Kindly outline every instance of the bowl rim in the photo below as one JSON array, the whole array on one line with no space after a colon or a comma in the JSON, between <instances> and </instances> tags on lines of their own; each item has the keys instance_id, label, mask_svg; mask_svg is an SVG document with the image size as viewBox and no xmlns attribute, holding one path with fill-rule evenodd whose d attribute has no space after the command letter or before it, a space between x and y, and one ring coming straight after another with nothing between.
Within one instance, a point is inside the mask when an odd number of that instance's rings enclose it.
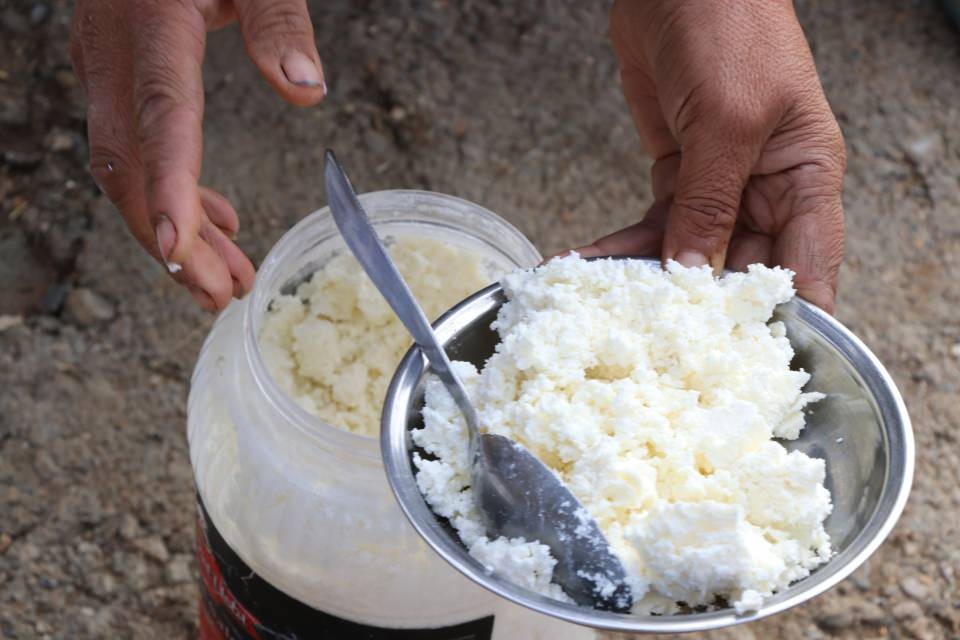
<instances>
[{"instance_id":1,"label":"bowl rim","mask_svg":"<svg viewBox=\"0 0 960 640\"><path fill-rule=\"evenodd\" d=\"M470 556L460 540L454 540L441 526L419 489L410 462L410 435L406 426L409 406L418 383L427 367L427 362L417 346L411 347L398 366L388 388L381 417L381 453L388 482L403 513L424 541L449 564L475 583L512 602L543 614L588 627L626 633L680 633L711 630L757 620L785 611L825 592L846 578L872 555L889 534L903 511L911 487L914 470L914 440L910 419L900 393L888 372L866 345L841 323L826 312L797 296L777 309L788 309L846 359L856 377L868 391L875 410L882 420L887 465L882 489L876 507L863 527L843 551L832 557L813 574L765 600L759 610L738 616L733 608L673 616L621 614L590 609L552 599L503 580L485 570L480 562ZM494 283L457 304L432 324L444 345L475 318L498 308L506 300L500 283ZM793 587L806 583L805 589L792 593Z\"/></svg>"}]
</instances>

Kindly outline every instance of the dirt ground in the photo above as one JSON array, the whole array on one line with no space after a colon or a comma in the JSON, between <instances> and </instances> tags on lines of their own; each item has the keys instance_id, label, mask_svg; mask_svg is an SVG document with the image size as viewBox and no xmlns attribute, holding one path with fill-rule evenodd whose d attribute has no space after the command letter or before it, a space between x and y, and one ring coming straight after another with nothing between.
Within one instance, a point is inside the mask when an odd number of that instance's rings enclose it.
<instances>
[{"instance_id":1,"label":"dirt ground","mask_svg":"<svg viewBox=\"0 0 960 640\"><path fill-rule=\"evenodd\" d=\"M193 491L185 435L185 404L190 373L201 341L212 323L135 245L85 172L84 104L67 59L68 1L0 0L0 621L0 638L178 638L194 634L197 593L192 555ZM239 243L258 261L289 226L325 202L320 176L323 149L335 148L360 188L422 187L461 196L500 212L531 237L545 255L634 222L650 199L647 167L617 85L615 63L606 38L606 5L569 0L514 2L396 0L316 0L312 9L330 88L330 98L319 108L303 110L283 105L258 78L232 28L210 37L207 76L205 181L229 196L243 216ZM960 347L960 35L935 1L798 1L827 92L846 135L849 157L846 203L849 239L837 314L872 347L894 376L912 413L918 444L917 473L911 500L895 532L867 566L829 593L776 618L705 636L713 638L960 638L960 531L960 456L958 452Z\"/></svg>"}]
</instances>

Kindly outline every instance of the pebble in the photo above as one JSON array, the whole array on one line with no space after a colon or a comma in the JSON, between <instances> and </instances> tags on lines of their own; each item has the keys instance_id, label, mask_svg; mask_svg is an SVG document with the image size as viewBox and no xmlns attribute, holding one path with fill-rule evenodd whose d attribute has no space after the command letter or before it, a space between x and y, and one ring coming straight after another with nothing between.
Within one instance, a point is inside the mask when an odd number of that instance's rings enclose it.
<instances>
[{"instance_id":1,"label":"pebble","mask_svg":"<svg viewBox=\"0 0 960 640\"><path fill-rule=\"evenodd\" d=\"M166 565L165 574L167 581L171 583L180 583L189 582L192 578L191 568L193 560L191 556L184 554L178 554L173 556L170 562Z\"/></svg>"},{"instance_id":2,"label":"pebble","mask_svg":"<svg viewBox=\"0 0 960 640\"><path fill-rule=\"evenodd\" d=\"M825 631L830 632L840 631L849 628L854 624L855 620L853 613L849 608L841 609L843 610L827 612L816 617L816 621L818 626Z\"/></svg>"},{"instance_id":3,"label":"pebble","mask_svg":"<svg viewBox=\"0 0 960 640\"><path fill-rule=\"evenodd\" d=\"M8 150L3 153L3 160L5 164L14 169L25 170L29 170L34 169L39 166L42 161L42 154L35 152Z\"/></svg>"},{"instance_id":4,"label":"pebble","mask_svg":"<svg viewBox=\"0 0 960 640\"><path fill-rule=\"evenodd\" d=\"M898 620L912 619L923 616L923 609L919 604L911 600L906 600L895 605L892 609L893 616Z\"/></svg>"},{"instance_id":5,"label":"pebble","mask_svg":"<svg viewBox=\"0 0 960 640\"><path fill-rule=\"evenodd\" d=\"M104 517L104 510L99 495L89 487L80 486L72 489L62 498L58 508L60 517L69 522L77 522L88 525L98 525Z\"/></svg>"},{"instance_id":6,"label":"pebble","mask_svg":"<svg viewBox=\"0 0 960 640\"><path fill-rule=\"evenodd\" d=\"M132 540L138 537L140 532L140 527L138 522L134 515L128 513L122 516L119 528L119 533L122 538L126 540Z\"/></svg>"},{"instance_id":7,"label":"pebble","mask_svg":"<svg viewBox=\"0 0 960 640\"><path fill-rule=\"evenodd\" d=\"M150 537L141 539L134 542L134 546L143 552L149 557L160 562L164 563L168 561L170 557L169 553L162 538L158 536L152 536Z\"/></svg>"},{"instance_id":8,"label":"pebble","mask_svg":"<svg viewBox=\"0 0 960 640\"><path fill-rule=\"evenodd\" d=\"M30 123L30 112L29 101L26 94L13 94L8 90L0 90L0 125L15 127L27 125Z\"/></svg>"},{"instance_id":9,"label":"pebble","mask_svg":"<svg viewBox=\"0 0 960 640\"><path fill-rule=\"evenodd\" d=\"M11 545L12 543L12 539L10 535L6 533L0 533L0 555L4 554Z\"/></svg>"},{"instance_id":10,"label":"pebble","mask_svg":"<svg viewBox=\"0 0 960 640\"><path fill-rule=\"evenodd\" d=\"M81 287L72 290L68 293L64 308L67 317L82 326L91 326L107 322L113 319L116 314L114 306L105 298L93 290Z\"/></svg>"},{"instance_id":11,"label":"pebble","mask_svg":"<svg viewBox=\"0 0 960 640\"><path fill-rule=\"evenodd\" d=\"M113 575L107 571L88 574L85 581L89 589L96 595L102 598L108 598L117 592L117 582Z\"/></svg>"},{"instance_id":12,"label":"pebble","mask_svg":"<svg viewBox=\"0 0 960 640\"><path fill-rule=\"evenodd\" d=\"M887 619L887 612L883 609L875 604L868 602L864 602L859 609L859 617L862 622L866 624L876 626L883 625Z\"/></svg>"},{"instance_id":13,"label":"pebble","mask_svg":"<svg viewBox=\"0 0 960 640\"><path fill-rule=\"evenodd\" d=\"M40 301L40 308L42 312L49 314L57 313L62 307L69 291L68 285L64 283L55 283L48 288L43 295Z\"/></svg>"},{"instance_id":14,"label":"pebble","mask_svg":"<svg viewBox=\"0 0 960 640\"><path fill-rule=\"evenodd\" d=\"M38 27L48 20L52 12L50 7L47 3L39 2L34 4L31 8L29 19L31 26Z\"/></svg>"},{"instance_id":15,"label":"pebble","mask_svg":"<svg viewBox=\"0 0 960 640\"><path fill-rule=\"evenodd\" d=\"M933 164L941 157L943 149L942 137L939 132L932 131L930 132L924 132L907 138L904 147L904 151L911 161L920 166L929 166Z\"/></svg>"},{"instance_id":16,"label":"pebble","mask_svg":"<svg viewBox=\"0 0 960 640\"><path fill-rule=\"evenodd\" d=\"M145 589L149 584L149 569L144 559L136 554L119 552L114 555L113 562L113 569L124 577L125 588L140 591Z\"/></svg>"},{"instance_id":17,"label":"pebble","mask_svg":"<svg viewBox=\"0 0 960 640\"><path fill-rule=\"evenodd\" d=\"M55 128L49 132L44 141L45 147L52 152L64 152L72 150L76 146L77 140L76 136L71 132L59 128Z\"/></svg>"},{"instance_id":18,"label":"pebble","mask_svg":"<svg viewBox=\"0 0 960 640\"><path fill-rule=\"evenodd\" d=\"M25 565L29 565L40 556L40 549L31 543L23 543L14 548L17 550L17 557L21 564Z\"/></svg>"},{"instance_id":19,"label":"pebble","mask_svg":"<svg viewBox=\"0 0 960 640\"><path fill-rule=\"evenodd\" d=\"M900 580L900 586L906 595L916 600L925 600L929 592L927 586L921 581L914 577L905 577Z\"/></svg>"}]
</instances>

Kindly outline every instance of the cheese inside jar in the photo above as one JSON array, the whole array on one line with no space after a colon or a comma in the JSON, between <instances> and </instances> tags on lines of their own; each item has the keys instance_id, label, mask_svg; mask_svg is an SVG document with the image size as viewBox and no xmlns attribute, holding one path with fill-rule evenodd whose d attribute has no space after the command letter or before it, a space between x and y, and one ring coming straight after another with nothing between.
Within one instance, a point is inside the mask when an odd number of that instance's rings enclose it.
<instances>
[{"instance_id":1,"label":"cheese inside jar","mask_svg":"<svg viewBox=\"0 0 960 640\"><path fill-rule=\"evenodd\" d=\"M513 638L588 639L594 632L525 609L497 597L465 578L427 547L397 506L384 475L377 437L381 405L389 378L412 341L347 250L327 209L306 217L280 240L261 265L253 292L220 315L205 343L194 372L188 411L188 435L198 498L198 557L201 576L201 629L231 629L234 637L267 637L372 637L509 639ZM458 198L418 191L385 191L360 196L361 203L431 318L514 269L536 266L542 257L520 232L491 212Z\"/></svg>"}]
</instances>

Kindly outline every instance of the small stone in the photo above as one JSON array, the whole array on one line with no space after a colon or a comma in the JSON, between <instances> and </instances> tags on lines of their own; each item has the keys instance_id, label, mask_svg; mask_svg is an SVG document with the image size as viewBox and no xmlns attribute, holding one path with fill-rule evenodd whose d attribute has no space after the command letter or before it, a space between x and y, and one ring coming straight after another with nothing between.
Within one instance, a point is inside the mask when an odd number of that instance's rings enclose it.
<instances>
[{"instance_id":1,"label":"small stone","mask_svg":"<svg viewBox=\"0 0 960 640\"><path fill-rule=\"evenodd\" d=\"M40 557L40 549L31 543L22 543L15 546L16 555L21 564L28 565Z\"/></svg>"},{"instance_id":2,"label":"small stone","mask_svg":"<svg viewBox=\"0 0 960 640\"><path fill-rule=\"evenodd\" d=\"M115 318L115 308L106 298L90 289L80 287L70 291L65 302L64 310L68 318L82 326L90 326L107 322Z\"/></svg>"},{"instance_id":3,"label":"small stone","mask_svg":"<svg viewBox=\"0 0 960 640\"><path fill-rule=\"evenodd\" d=\"M54 74L54 78L59 86L65 89L72 89L78 85L78 81L74 73L67 69L61 69Z\"/></svg>"},{"instance_id":4,"label":"small stone","mask_svg":"<svg viewBox=\"0 0 960 640\"><path fill-rule=\"evenodd\" d=\"M14 169L23 170L29 170L34 169L39 166L42 161L42 155L35 152L9 150L4 152L3 156L3 160L5 164Z\"/></svg>"},{"instance_id":5,"label":"small stone","mask_svg":"<svg viewBox=\"0 0 960 640\"><path fill-rule=\"evenodd\" d=\"M918 579L914 577L906 577L900 580L900 586L904 593L915 600L924 601L929 593L929 591L926 585Z\"/></svg>"},{"instance_id":6,"label":"small stone","mask_svg":"<svg viewBox=\"0 0 960 640\"><path fill-rule=\"evenodd\" d=\"M55 283L46 290L41 299L39 305L42 312L49 314L56 314L62 307L69 291L69 286L64 283Z\"/></svg>"},{"instance_id":7,"label":"small stone","mask_svg":"<svg viewBox=\"0 0 960 640\"><path fill-rule=\"evenodd\" d=\"M108 598L117 592L117 582L113 575L107 571L88 574L85 582L92 592L96 595L103 598Z\"/></svg>"},{"instance_id":8,"label":"small stone","mask_svg":"<svg viewBox=\"0 0 960 640\"><path fill-rule=\"evenodd\" d=\"M4 554L11 545L12 543L12 539L10 535L6 533L0 533L0 555Z\"/></svg>"},{"instance_id":9,"label":"small stone","mask_svg":"<svg viewBox=\"0 0 960 640\"><path fill-rule=\"evenodd\" d=\"M63 521L70 522L76 522L87 525L98 525L104 517L104 509L99 496L91 487L78 486L68 491L63 497L58 506L58 512Z\"/></svg>"},{"instance_id":10,"label":"small stone","mask_svg":"<svg viewBox=\"0 0 960 640\"><path fill-rule=\"evenodd\" d=\"M883 625L887 619L887 613L880 607L872 603L867 602L860 605L859 616L860 620L865 624L875 626Z\"/></svg>"},{"instance_id":11,"label":"small stone","mask_svg":"<svg viewBox=\"0 0 960 640\"><path fill-rule=\"evenodd\" d=\"M119 552L114 555L113 562L113 569L123 576L125 582L124 588L139 591L146 589L149 585L149 570L145 560L137 554Z\"/></svg>"},{"instance_id":12,"label":"small stone","mask_svg":"<svg viewBox=\"0 0 960 640\"><path fill-rule=\"evenodd\" d=\"M140 527L136 518L131 514L124 514L121 518L120 526L118 530L121 537L126 540L132 540L138 537L140 533Z\"/></svg>"},{"instance_id":13,"label":"small stone","mask_svg":"<svg viewBox=\"0 0 960 640\"><path fill-rule=\"evenodd\" d=\"M166 566L165 573L167 581L171 583L180 583L189 582L192 578L191 568L192 566L192 557L185 554L176 554Z\"/></svg>"},{"instance_id":14,"label":"small stone","mask_svg":"<svg viewBox=\"0 0 960 640\"><path fill-rule=\"evenodd\" d=\"M59 128L55 128L46 135L44 142L46 148L53 152L64 152L72 150L77 145L77 138L73 133Z\"/></svg>"},{"instance_id":15,"label":"small stone","mask_svg":"<svg viewBox=\"0 0 960 640\"><path fill-rule=\"evenodd\" d=\"M960 342L953 344L950 349L950 352L952 356L956 358L960 358Z\"/></svg>"},{"instance_id":16,"label":"small stone","mask_svg":"<svg viewBox=\"0 0 960 640\"><path fill-rule=\"evenodd\" d=\"M407 114L406 110L398 105L391 108L389 114L391 119L395 122L402 122L406 118Z\"/></svg>"},{"instance_id":17,"label":"small stone","mask_svg":"<svg viewBox=\"0 0 960 640\"><path fill-rule=\"evenodd\" d=\"M893 616L898 620L914 619L923 616L923 609L917 602L910 600L906 600L895 605L892 610Z\"/></svg>"},{"instance_id":18,"label":"small stone","mask_svg":"<svg viewBox=\"0 0 960 640\"><path fill-rule=\"evenodd\" d=\"M162 538L158 536L152 536L150 537L141 539L134 542L134 546L153 559L159 562L166 562L171 557Z\"/></svg>"},{"instance_id":19,"label":"small stone","mask_svg":"<svg viewBox=\"0 0 960 640\"><path fill-rule=\"evenodd\" d=\"M23 317L20 315L0 315L0 332L2 332L13 327L20 325L23 321Z\"/></svg>"},{"instance_id":20,"label":"small stone","mask_svg":"<svg viewBox=\"0 0 960 640\"><path fill-rule=\"evenodd\" d=\"M830 632L834 632L841 631L850 627L854 624L855 620L852 610L847 609L842 610L827 612L816 617L816 621L818 626L825 631Z\"/></svg>"},{"instance_id":21,"label":"small stone","mask_svg":"<svg viewBox=\"0 0 960 640\"><path fill-rule=\"evenodd\" d=\"M24 126L30 124L30 101L25 86L15 87L10 84L1 84L0 89L0 125L15 127Z\"/></svg>"},{"instance_id":22,"label":"small stone","mask_svg":"<svg viewBox=\"0 0 960 640\"><path fill-rule=\"evenodd\" d=\"M48 20L52 12L50 7L47 3L39 2L33 5L31 9L29 19L31 26L36 27L41 25Z\"/></svg>"},{"instance_id":23,"label":"small stone","mask_svg":"<svg viewBox=\"0 0 960 640\"><path fill-rule=\"evenodd\" d=\"M943 140L941 134L935 131L923 132L907 137L904 146L904 151L911 161L915 164L921 166L930 166L934 164L942 154L943 148Z\"/></svg>"}]
</instances>

